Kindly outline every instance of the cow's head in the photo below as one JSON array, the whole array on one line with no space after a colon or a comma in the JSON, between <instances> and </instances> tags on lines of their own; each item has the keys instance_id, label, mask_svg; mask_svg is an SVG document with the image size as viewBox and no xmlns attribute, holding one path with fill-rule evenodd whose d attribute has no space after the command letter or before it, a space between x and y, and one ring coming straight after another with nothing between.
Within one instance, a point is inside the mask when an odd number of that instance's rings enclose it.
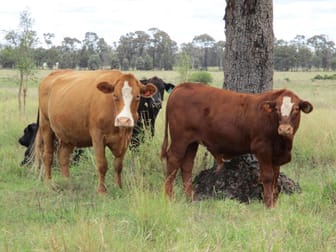
<instances>
[{"instance_id":1,"label":"cow's head","mask_svg":"<svg viewBox=\"0 0 336 252\"><path fill-rule=\"evenodd\" d=\"M286 90L278 97L275 100L263 102L262 105L262 109L269 113L273 113L276 117L278 121L278 134L287 137L292 138L299 126L300 120L300 112L309 113L313 110L313 106L310 102L302 100L296 95L290 91Z\"/></svg>"},{"instance_id":2,"label":"cow's head","mask_svg":"<svg viewBox=\"0 0 336 252\"><path fill-rule=\"evenodd\" d=\"M157 88L152 84L143 85L131 74L122 74L117 80L112 83L104 82L98 83L97 88L102 92L108 94L112 94L114 106L116 112L114 125L117 127L134 127L135 122L138 120L138 116L137 112L140 100L140 97L148 98L153 96L157 92Z\"/></svg>"},{"instance_id":3,"label":"cow's head","mask_svg":"<svg viewBox=\"0 0 336 252\"><path fill-rule=\"evenodd\" d=\"M162 107L162 102L164 99L164 93L165 89L169 94L175 86L173 84L169 83L165 83L162 79L155 76L149 79L145 79L141 80L142 84L146 85L150 83L155 85L158 91L158 92L149 99L145 99L142 101L143 107L142 105L140 109L147 110L147 108L151 108L152 109L154 118L151 118L151 120L155 119L159 111Z\"/></svg>"},{"instance_id":4,"label":"cow's head","mask_svg":"<svg viewBox=\"0 0 336 252\"><path fill-rule=\"evenodd\" d=\"M26 147L27 147L33 143L38 127L36 123L31 123L24 129L24 133L18 140L20 144Z\"/></svg>"}]
</instances>

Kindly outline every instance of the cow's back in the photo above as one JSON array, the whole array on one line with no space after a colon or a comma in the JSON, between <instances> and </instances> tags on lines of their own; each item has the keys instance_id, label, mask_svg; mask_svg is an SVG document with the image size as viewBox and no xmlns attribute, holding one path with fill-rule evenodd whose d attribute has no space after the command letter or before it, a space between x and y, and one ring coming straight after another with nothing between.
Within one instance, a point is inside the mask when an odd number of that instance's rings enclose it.
<instances>
[{"instance_id":1,"label":"cow's back","mask_svg":"<svg viewBox=\"0 0 336 252\"><path fill-rule=\"evenodd\" d=\"M167 119L169 123L170 134L172 138L179 139L187 139L188 142L198 142L205 145L212 153L226 153L230 156L242 152L250 151L250 136L252 131L251 124L245 123L252 120L257 121L251 113L256 107L256 102L248 95L242 95L228 91L207 86L202 84L184 83L175 88L169 98L167 104ZM240 146L236 150L235 146Z\"/></svg>"}]
</instances>

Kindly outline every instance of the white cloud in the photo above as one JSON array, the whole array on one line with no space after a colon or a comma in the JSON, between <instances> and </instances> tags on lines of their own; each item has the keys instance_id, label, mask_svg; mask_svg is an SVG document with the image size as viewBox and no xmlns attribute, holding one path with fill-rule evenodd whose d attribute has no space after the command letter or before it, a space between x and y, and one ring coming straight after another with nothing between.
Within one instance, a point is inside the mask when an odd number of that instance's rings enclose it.
<instances>
[{"instance_id":1,"label":"white cloud","mask_svg":"<svg viewBox=\"0 0 336 252\"><path fill-rule=\"evenodd\" d=\"M332 0L275 0L274 7L274 29L276 38L288 41L292 40L297 35L303 35L307 38L316 35L324 34L328 36L330 40L336 41L336 26L335 22L336 5L336 1Z\"/></svg>"}]
</instances>

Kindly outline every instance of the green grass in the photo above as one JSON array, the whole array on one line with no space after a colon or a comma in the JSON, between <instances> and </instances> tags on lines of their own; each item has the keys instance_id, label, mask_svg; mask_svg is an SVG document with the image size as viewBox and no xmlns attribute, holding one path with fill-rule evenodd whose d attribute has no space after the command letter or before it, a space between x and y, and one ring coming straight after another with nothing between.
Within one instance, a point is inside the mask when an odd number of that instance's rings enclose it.
<instances>
[{"instance_id":1,"label":"green grass","mask_svg":"<svg viewBox=\"0 0 336 252\"><path fill-rule=\"evenodd\" d=\"M106 178L108 194L100 197L96 192L97 178L94 156L89 148L78 166L71 167L71 177L67 179L62 178L57 167L53 168L53 179L51 184L47 185L31 169L19 166L25 149L17 141L25 126L36 119L37 101L37 84L32 83L28 93L26 114L19 114L17 106L17 86L14 79L15 71L0 70L0 79L0 251L210 251L335 251L336 244L336 81L327 80L311 80L317 73L298 73L287 72L274 74L275 89L284 87L294 90L302 98L310 101L314 106L314 111L307 115L302 115L301 124L295 139L292 162L282 167L284 173L301 184L302 192L291 196L281 195L277 207L271 210L267 209L258 201L247 205L231 200L209 200L191 203L183 195L180 177L175 184L176 198L172 201L166 201L163 192L164 173L159 157L163 132L164 110L160 112L157 122L156 137L142 145L136 155L128 152L125 158L122 176L124 187L122 191L113 184L113 171L111 165ZM139 78L157 76L169 82L178 83L178 74L174 72L152 72L133 72ZM210 84L219 87L223 84L223 72L211 71L214 81ZM202 159L205 148L201 148L196 160L194 176L203 168ZM37 73L39 80L49 71L42 71ZM106 150L110 165L114 157Z\"/></svg>"}]
</instances>

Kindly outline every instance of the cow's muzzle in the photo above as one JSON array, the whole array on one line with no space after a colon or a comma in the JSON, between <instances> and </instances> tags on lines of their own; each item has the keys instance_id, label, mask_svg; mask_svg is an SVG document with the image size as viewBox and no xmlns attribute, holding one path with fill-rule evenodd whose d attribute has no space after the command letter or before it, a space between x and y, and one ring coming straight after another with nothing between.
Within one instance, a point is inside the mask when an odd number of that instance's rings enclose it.
<instances>
[{"instance_id":1,"label":"cow's muzzle","mask_svg":"<svg viewBox=\"0 0 336 252\"><path fill-rule=\"evenodd\" d=\"M132 119L127 117L118 117L117 119L116 117L115 123L115 127L134 127L134 123Z\"/></svg>"},{"instance_id":2,"label":"cow's muzzle","mask_svg":"<svg viewBox=\"0 0 336 252\"><path fill-rule=\"evenodd\" d=\"M292 126L288 124L280 124L278 128L278 134L284 136L288 137L292 137L294 132L294 131Z\"/></svg>"}]
</instances>

